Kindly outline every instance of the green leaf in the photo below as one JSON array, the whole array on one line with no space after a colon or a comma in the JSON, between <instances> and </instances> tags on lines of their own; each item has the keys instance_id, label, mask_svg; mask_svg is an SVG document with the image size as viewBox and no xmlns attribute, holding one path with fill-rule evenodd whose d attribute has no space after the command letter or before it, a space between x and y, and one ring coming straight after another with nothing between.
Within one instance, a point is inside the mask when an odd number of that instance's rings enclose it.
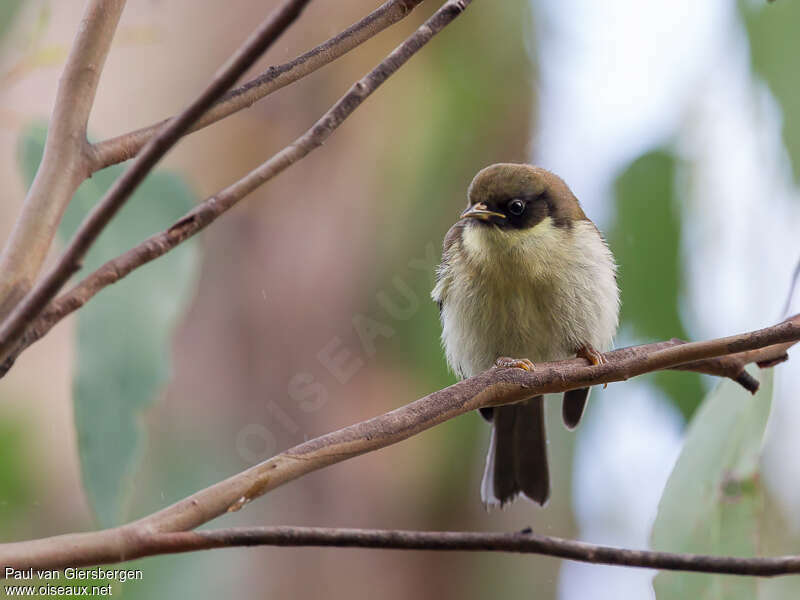
<instances>
[{"instance_id":1,"label":"green leaf","mask_svg":"<svg viewBox=\"0 0 800 600\"><path fill-rule=\"evenodd\" d=\"M30 460L28 456L28 441L33 433L26 429L23 425L7 415L3 415L0 419L0 525L4 532L12 531L15 525L24 521L22 517L33 500L35 472L30 465Z\"/></svg>"},{"instance_id":2,"label":"green leaf","mask_svg":"<svg viewBox=\"0 0 800 600\"><path fill-rule=\"evenodd\" d=\"M652 547L658 550L707 554L745 556L757 556L760 530L760 517L764 502L764 492L759 475L759 464L764 434L770 411L772 394L772 370L763 370L761 390L754 396L729 379L722 380L702 404L688 428L684 445L661 498L652 536ZM658 600L687 599L697 600L755 598L757 581L753 578L662 571L653 581Z\"/></svg>"},{"instance_id":3,"label":"green leaf","mask_svg":"<svg viewBox=\"0 0 800 600\"><path fill-rule=\"evenodd\" d=\"M796 31L800 21L800 2L790 0L770 3L762 2L739 2L740 8L749 37L752 68L766 83L780 106L783 114L783 122L782 133L796 181L800 180L800 96L800 71L796 58L800 53L800 37Z\"/></svg>"},{"instance_id":4,"label":"green leaf","mask_svg":"<svg viewBox=\"0 0 800 600\"><path fill-rule=\"evenodd\" d=\"M645 154L632 163L615 184L617 216L614 227L609 233L609 242L619 265L618 277L621 290L621 322L623 328L628 327L641 342L677 338L688 339L680 315L680 301L684 276L680 252L681 226L680 208L675 187L677 166L675 157L667 151L658 150ZM688 420L702 399L704 391L700 376L694 373L682 373L659 371L652 376L656 384L669 396Z\"/></svg>"},{"instance_id":5,"label":"green leaf","mask_svg":"<svg viewBox=\"0 0 800 600\"><path fill-rule=\"evenodd\" d=\"M106 288L77 313L77 343L73 385L74 410L83 480L91 504L101 524L108 527L124 518L125 502L142 447L143 433L139 422L143 411L151 404L170 374L170 341L174 328L193 289L198 253L197 245L190 241L157 260L137 270L118 283ZM78 276L82 277L154 233L165 228L193 206L193 195L179 176L157 170L146 179L92 247ZM79 188L65 214L58 231L63 240L69 239L89 210L121 174L124 168L115 166L96 173ZM20 146L21 165L30 182L41 158L46 130L41 126L34 126L23 135Z\"/></svg>"},{"instance_id":6,"label":"green leaf","mask_svg":"<svg viewBox=\"0 0 800 600\"><path fill-rule=\"evenodd\" d=\"M13 23L13 21L17 14L19 9L22 5L22 0L2 0L0 3L0 38L4 37Z\"/></svg>"}]
</instances>

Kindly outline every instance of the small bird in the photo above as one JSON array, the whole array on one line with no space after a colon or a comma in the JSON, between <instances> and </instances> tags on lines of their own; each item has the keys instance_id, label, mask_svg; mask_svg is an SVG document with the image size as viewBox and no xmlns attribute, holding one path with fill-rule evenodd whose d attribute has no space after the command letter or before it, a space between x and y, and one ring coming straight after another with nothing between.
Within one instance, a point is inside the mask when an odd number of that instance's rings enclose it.
<instances>
[{"instance_id":1,"label":"small bird","mask_svg":"<svg viewBox=\"0 0 800 600\"><path fill-rule=\"evenodd\" d=\"M586 217L577 199L562 179L545 169L523 164L501 163L484 168L474 178L468 189L468 207L446 234L432 298L439 304L444 349L449 366L461 378L470 377L492 367L534 369L536 362L582 357L596 365L605 362L602 353L610 348L618 325L619 298L614 257L596 226ZM481 497L487 508L508 503L521 494L543 506L550 496L543 399L541 395L510 405L479 410L484 418L492 423L492 434L481 487ZM579 424L589 393L589 387L565 392L562 407L563 422L570 430Z\"/></svg>"}]
</instances>

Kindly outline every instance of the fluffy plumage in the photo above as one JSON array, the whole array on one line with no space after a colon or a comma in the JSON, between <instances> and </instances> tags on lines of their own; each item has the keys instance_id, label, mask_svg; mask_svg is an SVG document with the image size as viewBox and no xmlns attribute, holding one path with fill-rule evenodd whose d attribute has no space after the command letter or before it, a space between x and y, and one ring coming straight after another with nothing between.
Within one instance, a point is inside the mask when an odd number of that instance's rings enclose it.
<instances>
[{"instance_id":1,"label":"fluffy plumage","mask_svg":"<svg viewBox=\"0 0 800 600\"><path fill-rule=\"evenodd\" d=\"M581 346L603 351L610 348L617 325L619 304L613 257L595 225L585 217L576 198L562 180L545 170L525 165L503 164L488 167L477 174L469 189L469 206L483 205L495 215L461 219L447 232L442 260L432 296L440 305L443 344L449 365L463 379L490 368L498 357L528 358L535 363L573 357ZM493 434L481 495L486 505L505 504L521 492L543 505L549 494L549 490L541 397L497 410L488 416L493 420ZM578 392L564 411L565 421L574 426L582 413L583 403ZM518 216L519 204L510 202L523 198L524 209Z\"/></svg>"}]
</instances>

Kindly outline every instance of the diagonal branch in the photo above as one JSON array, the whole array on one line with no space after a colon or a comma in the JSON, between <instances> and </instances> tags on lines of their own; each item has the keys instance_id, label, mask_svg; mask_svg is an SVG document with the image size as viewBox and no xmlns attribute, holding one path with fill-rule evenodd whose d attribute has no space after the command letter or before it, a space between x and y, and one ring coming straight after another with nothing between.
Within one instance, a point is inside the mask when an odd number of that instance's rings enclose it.
<instances>
[{"instance_id":1,"label":"diagonal branch","mask_svg":"<svg viewBox=\"0 0 800 600\"><path fill-rule=\"evenodd\" d=\"M81 307L102 289L124 277L134 270L165 254L190 237L201 231L250 193L322 145L356 108L441 30L460 14L472 0L449 0L409 37L370 72L354 84L346 94L338 101L304 134L244 177L200 204L166 230L154 235L127 252L107 262L85 278L71 290L50 304L41 316L21 334L12 337L0 329L0 377L10 368L15 358L29 345L40 338L65 316Z\"/></svg>"},{"instance_id":2,"label":"diagonal branch","mask_svg":"<svg viewBox=\"0 0 800 600\"><path fill-rule=\"evenodd\" d=\"M138 556L146 537L156 533L189 531L227 512L239 510L251 501L284 484L316 470L400 442L445 421L479 408L513 403L536 395L625 380L651 371L672 368L685 363L736 354L757 357L756 350L763 349L766 355L773 353L776 346L800 341L800 314L771 327L725 338L701 342L675 344L670 342L631 347L606 353L606 364L591 366L583 359L538 364L534 371L529 372L518 369L492 369L412 402L395 410L303 443L142 519L117 528L0 545L0 564L17 568L58 568L68 566L102 564Z\"/></svg>"},{"instance_id":3,"label":"diagonal branch","mask_svg":"<svg viewBox=\"0 0 800 600\"><path fill-rule=\"evenodd\" d=\"M705 555L627 549L593 544L534 533L529 529L513 533L389 530L339 528L275 526L271 527L233 528L193 532L148 533L138 537L136 549L132 555L118 555L112 562L119 562L147 556L224 548L261 546L296 547L325 547L444 551L482 551L545 555L587 563L669 570L769 577L800 573L800 555L749 558Z\"/></svg>"},{"instance_id":4,"label":"diagonal branch","mask_svg":"<svg viewBox=\"0 0 800 600\"><path fill-rule=\"evenodd\" d=\"M0 360L4 359L31 320L36 317L74 272L80 268L80 263L89 248L109 222L155 165L189 128L266 50L289 26L299 15L309 0L285 0L281 6L274 10L219 71L203 92L182 112L161 128L158 134L149 141L131 165L114 184L87 216L55 265L14 308L0 327Z\"/></svg>"},{"instance_id":5,"label":"diagonal branch","mask_svg":"<svg viewBox=\"0 0 800 600\"><path fill-rule=\"evenodd\" d=\"M667 367L672 370L690 371L720 377L728 378L736 382L754 395L758 390L761 384L744 368L750 364L756 364L762 368L772 367L789 359L787 351L795 342L787 342L747 351L730 354L713 358L705 358ZM671 340L652 344L648 346L653 350L659 350L676 347L688 343L676 338ZM619 353L630 352L635 354L636 347L619 349Z\"/></svg>"},{"instance_id":6,"label":"diagonal branch","mask_svg":"<svg viewBox=\"0 0 800 600\"><path fill-rule=\"evenodd\" d=\"M680 365L674 369L692 371L715 376L730 378L755 395L759 387L759 382L744 369L747 364L756 364L763 369L774 366L788 360L787 350L794 344L789 342L767 347L710 359L695 361Z\"/></svg>"},{"instance_id":7,"label":"diagonal branch","mask_svg":"<svg viewBox=\"0 0 800 600\"><path fill-rule=\"evenodd\" d=\"M332 62L406 16L424 0L389 0L359 21L339 34L289 62L271 67L260 76L226 93L195 123L190 127L187 133L195 132L250 106L257 101ZM96 143L91 147L92 169L94 171L133 158L167 121L167 120Z\"/></svg>"},{"instance_id":8,"label":"diagonal branch","mask_svg":"<svg viewBox=\"0 0 800 600\"><path fill-rule=\"evenodd\" d=\"M66 207L80 184L91 172L86 128L104 63L126 0L90 0L87 4L79 29L60 78L42 162L27 195L20 215L0 257L0 319L4 318L32 287L56 234L57 228Z\"/></svg>"}]
</instances>

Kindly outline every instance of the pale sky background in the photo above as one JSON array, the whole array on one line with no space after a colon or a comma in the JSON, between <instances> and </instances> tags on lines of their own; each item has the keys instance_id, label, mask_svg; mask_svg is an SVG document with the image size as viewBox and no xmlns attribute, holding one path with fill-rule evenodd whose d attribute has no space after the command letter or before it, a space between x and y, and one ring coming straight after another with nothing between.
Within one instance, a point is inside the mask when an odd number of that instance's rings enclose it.
<instances>
[{"instance_id":1,"label":"pale sky background","mask_svg":"<svg viewBox=\"0 0 800 600\"><path fill-rule=\"evenodd\" d=\"M797 242L800 200L780 137L781 110L766 88L751 74L746 36L733 0L654 0L644 3L633 0L535 0L541 76L539 116L531 160L562 175L580 198L588 215L604 230L614 216L611 190L615 177L643 152L667 145L692 162L691 172L680 173L685 196L683 253L687 275L682 314L691 338L699 339L732 334L774 323L780 315L800 248ZM681 416L658 390L643 382L631 382L593 393L596 406L578 432L574 478L574 509L583 540L614 545L646 548L660 495L680 447L683 425ZM800 464L794 459L799 447L794 432L800 430L800 406L791 400L800 393L800 370L783 367L776 371L776 390L764 455L764 479L800 529ZM560 574L560 598L585 600L652 597L652 572L565 562ZM621 332L616 345L630 343Z\"/></svg>"}]
</instances>

